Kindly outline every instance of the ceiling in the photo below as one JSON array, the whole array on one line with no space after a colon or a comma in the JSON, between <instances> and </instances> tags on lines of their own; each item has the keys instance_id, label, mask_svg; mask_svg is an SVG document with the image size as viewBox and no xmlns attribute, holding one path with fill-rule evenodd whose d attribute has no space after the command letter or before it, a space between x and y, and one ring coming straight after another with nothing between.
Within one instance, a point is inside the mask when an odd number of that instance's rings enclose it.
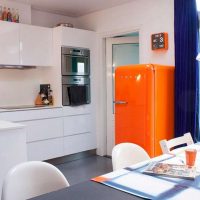
<instances>
[{"instance_id":1,"label":"ceiling","mask_svg":"<svg viewBox=\"0 0 200 200\"><path fill-rule=\"evenodd\" d=\"M14 0L12 1L23 3L30 4L34 9L51 12L53 13L60 14L73 17L77 17L81 16L97 11L113 7L119 5L134 1L135 0Z\"/></svg>"}]
</instances>

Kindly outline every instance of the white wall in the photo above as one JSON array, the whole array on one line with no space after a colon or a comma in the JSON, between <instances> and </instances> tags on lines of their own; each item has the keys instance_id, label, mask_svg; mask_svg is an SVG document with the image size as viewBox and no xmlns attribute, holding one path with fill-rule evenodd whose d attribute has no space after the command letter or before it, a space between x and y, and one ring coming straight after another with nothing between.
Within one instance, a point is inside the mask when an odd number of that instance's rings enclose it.
<instances>
[{"instance_id":1,"label":"white wall","mask_svg":"<svg viewBox=\"0 0 200 200\"><path fill-rule=\"evenodd\" d=\"M131 3L126 4L91 14L78 18L78 24L79 28L87 29L96 31L101 34L106 36L106 34L115 33L119 32L120 34L129 31L140 28L139 29L141 63L154 63L163 64L174 65L174 12L173 6L174 0L136 0ZM160 32L168 32L169 36L169 50L164 52L155 52L151 50L151 34Z\"/></svg>"},{"instance_id":2,"label":"white wall","mask_svg":"<svg viewBox=\"0 0 200 200\"><path fill-rule=\"evenodd\" d=\"M47 75L51 67L42 67L40 68L24 70L11 69L13 70L5 69L1 69L0 72L0 106L25 105L34 105L34 101L40 89L40 84L51 83L50 79Z\"/></svg>"},{"instance_id":3,"label":"white wall","mask_svg":"<svg viewBox=\"0 0 200 200\"><path fill-rule=\"evenodd\" d=\"M19 11L20 19L20 23L26 24L30 24L38 26L50 27L51 28L58 24L59 23L71 23L75 26L73 27L77 27L77 22L76 24L77 19L75 18L57 14L52 13L48 12L40 11L35 9L31 9L31 7L28 3L26 4L21 3L10 0L0 0L0 6L4 7L5 6L12 9L12 8L20 10Z\"/></svg>"},{"instance_id":4,"label":"white wall","mask_svg":"<svg viewBox=\"0 0 200 200\"><path fill-rule=\"evenodd\" d=\"M32 9L31 16L32 14L32 24L34 25L47 27L51 27L51 28L55 26L59 23L72 23L75 28L77 24L76 22L76 18L74 18L62 15L55 14L47 12L40 11L38 10Z\"/></svg>"},{"instance_id":5,"label":"white wall","mask_svg":"<svg viewBox=\"0 0 200 200\"><path fill-rule=\"evenodd\" d=\"M106 121L106 77L105 54L105 47L104 38L109 37L116 35L120 35L139 30L139 39L140 63L152 63L168 65L174 65L174 0L136 0L131 3L126 4L119 6L114 7L109 9L97 12L78 18L78 22L77 26L80 28L97 31L99 36L98 48L99 52L98 57L99 64L98 69L98 76L95 80L98 84L98 93L96 99L98 99L96 103L97 105L97 114L96 118L98 146L98 152L101 156L105 154L106 146L106 123L111 123ZM168 51L155 52L151 50L151 34L160 32L167 32L169 35L169 47Z\"/></svg>"},{"instance_id":6,"label":"white wall","mask_svg":"<svg viewBox=\"0 0 200 200\"><path fill-rule=\"evenodd\" d=\"M18 9L19 13L19 19L20 23L29 24L31 24L31 6L27 4L24 4L12 1L6 0L0 0L0 6L4 7L5 5L7 8L11 8L11 12L12 10L12 8L17 9Z\"/></svg>"}]
</instances>

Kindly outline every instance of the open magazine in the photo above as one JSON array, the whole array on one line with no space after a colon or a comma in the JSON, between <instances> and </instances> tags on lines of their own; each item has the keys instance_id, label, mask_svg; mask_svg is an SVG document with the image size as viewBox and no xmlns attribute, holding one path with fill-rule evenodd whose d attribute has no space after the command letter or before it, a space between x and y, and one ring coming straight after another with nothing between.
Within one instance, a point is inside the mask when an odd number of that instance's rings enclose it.
<instances>
[{"instance_id":1,"label":"open magazine","mask_svg":"<svg viewBox=\"0 0 200 200\"><path fill-rule=\"evenodd\" d=\"M167 176L181 178L191 179L195 179L196 173L196 168L194 167L190 167L190 168L186 165L171 164L159 162L153 162L148 165L148 167L142 172L146 174L159 175Z\"/></svg>"}]
</instances>

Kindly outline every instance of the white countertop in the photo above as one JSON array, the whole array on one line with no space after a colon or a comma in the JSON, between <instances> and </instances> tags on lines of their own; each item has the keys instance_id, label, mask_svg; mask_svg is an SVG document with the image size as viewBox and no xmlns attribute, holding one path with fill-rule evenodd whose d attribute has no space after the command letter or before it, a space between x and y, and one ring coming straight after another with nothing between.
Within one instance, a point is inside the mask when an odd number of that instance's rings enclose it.
<instances>
[{"instance_id":1,"label":"white countertop","mask_svg":"<svg viewBox=\"0 0 200 200\"><path fill-rule=\"evenodd\" d=\"M8 109L4 108L6 109L3 108L0 108L0 112L10 112L19 111L34 110L47 109L62 108L62 106L45 106L41 107L34 107L28 108L30 107L24 108L20 108Z\"/></svg>"},{"instance_id":2,"label":"white countertop","mask_svg":"<svg viewBox=\"0 0 200 200\"><path fill-rule=\"evenodd\" d=\"M0 120L0 131L4 130L8 130L15 129L23 128L26 126L18 123L15 123L7 121Z\"/></svg>"}]
</instances>

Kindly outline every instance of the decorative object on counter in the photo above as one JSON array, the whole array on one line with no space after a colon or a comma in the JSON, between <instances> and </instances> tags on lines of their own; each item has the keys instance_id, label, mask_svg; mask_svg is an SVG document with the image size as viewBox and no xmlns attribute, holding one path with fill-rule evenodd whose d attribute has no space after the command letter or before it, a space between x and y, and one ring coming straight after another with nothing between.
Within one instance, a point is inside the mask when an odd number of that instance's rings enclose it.
<instances>
[{"instance_id":1,"label":"decorative object on counter","mask_svg":"<svg viewBox=\"0 0 200 200\"><path fill-rule=\"evenodd\" d=\"M50 94L48 95L49 105L53 105L53 92L54 91L50 90Z\"/></svg>"},{"instance_id":2,"label":"decorative object on counter","mask_svg":"<svg viewBox=\"0 0 200 200\"><path fill-rule=\"evenodd\" d=\"M40 94L39 92L35 100L35 105L43 105L42 99Z\"/></svg>"},{"instance_id":3,"label":"decorative object on counter","mask_svg":"<svg viewBox=\"0 0 200 200\"><path fill-rule=\"evenodd\" d=\"M0 6L0 20L6 21L19 23L19 13L18 9L10 8L8 8L4 6L5 7Z\"/></svg>"},{"instance_id":4,"label":"decorative object on counter","mask_svg":"<svg viewBox=\"0 0 200 200\"><path fill-rule=\"evenodd\" d=\"M60 26L73 28L74 27L72 23L60 23L56 25L56 27Z\"/></svg>"},{"instance_id":5,"label":"decorative object on counter","mask_svg":"<svg viewBox=\"0 0 200 200\"><path fill-rule=\"evenodd\" d=\"M7 17L7 21L12 22L12 15L10 9L11 8L8 8Z\"/></svg>"},{"instance_id":6,"label":"decorative object on counter","mask_svg":"<svg viewBox=\"0 0 200 200\"><path fill-rule=\"evenodd\" d=\"M7 21L7 10L5 6L2 13L2 19L3 21Z\"/></svg>"},{"instance_id":7,"label":"decorative object on counter","mask_svg":"<svg viewBox=\"0 0 200 200\"><path fill-rule=\"evenodd\" d=\"M52 92L53 92L50 87L50 84L41 84L40 87L40 91L35 100L35 105L53 105L53 96Z\"/></svg>"},{"instance_id":8,"label":"decorative object on counter","mask_svg":"<svg viewBox=\"0 0 200 200\"><path fill-rule=\"evenodd\" d=\"M0 6L0 20L2 20L2 12L3 14L2 6Z\"/></svg>"}]
</instances>

